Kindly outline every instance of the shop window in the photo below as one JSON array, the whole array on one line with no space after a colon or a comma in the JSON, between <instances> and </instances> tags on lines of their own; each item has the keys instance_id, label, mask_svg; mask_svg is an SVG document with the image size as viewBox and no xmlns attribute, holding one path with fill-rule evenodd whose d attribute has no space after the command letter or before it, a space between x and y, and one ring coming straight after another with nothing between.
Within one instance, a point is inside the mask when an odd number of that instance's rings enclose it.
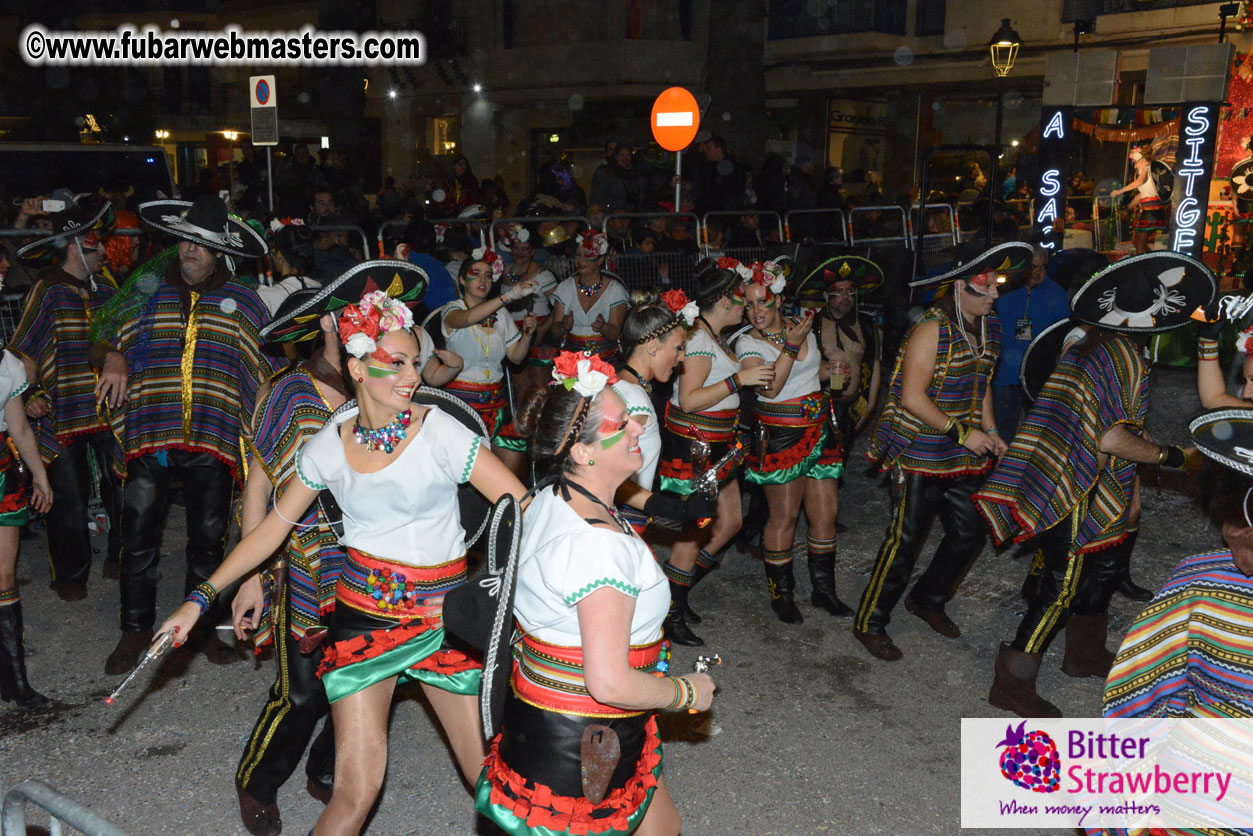
<instances>
[{"instance_id":1,"label":"shop window","mask_svg":"<svg viewBox=\"0 0 1253 836\"><path fill-rule=\"evenodd\" d=\"M768 37L773 40L863 32L878 32L897 35L905 35L907 0L810 0L770 0L768 19Z\"/></svg>"},{"instance_id":2,"label":"shop window","mask_svg":"<svg viewBox=\"0 0 1253 836\"><path fill-rule=\"evenodd\" d=\"M920 36L943 35L945 25L946 0L918 0L916 12L916 18L915 35Z\"/></svg>"}]
</instances>

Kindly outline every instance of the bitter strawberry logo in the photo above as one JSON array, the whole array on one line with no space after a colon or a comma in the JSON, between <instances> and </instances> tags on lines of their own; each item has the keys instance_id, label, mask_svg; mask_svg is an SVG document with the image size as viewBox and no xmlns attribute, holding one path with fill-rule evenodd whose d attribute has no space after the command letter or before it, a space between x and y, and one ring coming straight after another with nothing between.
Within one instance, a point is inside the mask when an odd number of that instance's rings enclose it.
<instances>
[{"instance_id":1,"label":"bitter strawberry logo","mask_svg":"<svg viewBox=\"0 0 1253 836\"><path fill-rule=\"evenodd\" d=\"M1025 721L1015 729L1012 725L1007 726L1005 739L996 745L1003 748L1000 755L1000 766L1003 776L1014 784L1034 792L1051 793L1059 790L1060 762L1057 746L1047 733L1039 730L1025 731Z\"/></svg>"}]
</instances>

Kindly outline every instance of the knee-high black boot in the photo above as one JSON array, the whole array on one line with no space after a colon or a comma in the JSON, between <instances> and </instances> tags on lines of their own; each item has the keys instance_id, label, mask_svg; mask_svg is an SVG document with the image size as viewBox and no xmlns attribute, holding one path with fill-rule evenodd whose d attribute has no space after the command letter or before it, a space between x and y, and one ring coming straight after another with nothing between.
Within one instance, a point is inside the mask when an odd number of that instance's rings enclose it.
<instances>
[{"instance_id":1,"label":"knee-high black boot","mask_svg":"<svg viewBox=\"0 0 1253 836\"><path fill-rule=\"evenodd\" d=\"M717 568L720 562L720 556L711 554L703 548L698 555L691 582L690 587L695 587L704 577ZM690 604L685 604L684 616L686 621L692 624L700 624L703 619L691 608Z\"/></svg>"},{"instance_id":2,"label":"knee-high black boot","mask_svg":"<svg viewBox=\"0 0 1253 836\"><path fill-rule=\"evenodd\" d=\"M663 625L665 637L675 644L694 647L704 646L703 640L693 632L687 624L686 616L687 602L692 583L693 574L677 568L667 562L662 565L663 570L668 577L671 595L671 602L669 611Z\"/></svg>"},{"instance_id":3,"label":"knee-high black boot","mask_svg":"<svg viewBox=\"0 0 1253 836\"><path fill-rule=\"evenodd\" d=\"M856 612L839 599L835 586L835 540L820 540L809 538L808 564L812 587L811 603L837 617L852 617Z\"/></svg>"},{"instance_id":4,"label":"knee-high black boot","mask_svg":"<svg viewBox=\"0 0 1253 836\"><path fill-rule=\"evenodd\" d=\"M782 552L775 552L771 550L763 550L765 558L764 563L771 608L779 619L786 623L798 624L803 622L803 617L794 602L795 579L789 550ZM776 558L788 558L783 561Z\"/></svg>"},{"instance_id":5,"label":"knee-high black boot","mask_svg":"<svg viewBox=\"0 0 1253 836\"><path fill-rule=\"evenodd\" d=\"M10 590L0 590L0 603L10 599L12 603L0 605L0 699L14 703L18 709L25 711L39 710L48 706L50 701L31 687L27 679L20 598L15 588Z\"/></svg>"},{"instance_id":6,"label":"knee-high black boot","mask_svg":"<svg viewBox=\"0 0 1253 836\"><path fill-rule=\"evenodd\" d=\"M1124 541L1113 548L1118 550L1116 567L1116 584L1114 588L1116 592L1133 601L1144 602L1151 600L1154 594L1152 590L1140 586L1133 581L1130 575L1130 567L1131 559L1138 533L1138 528L1129 533L1128 537Z\"/></svg>"}]
</instances>

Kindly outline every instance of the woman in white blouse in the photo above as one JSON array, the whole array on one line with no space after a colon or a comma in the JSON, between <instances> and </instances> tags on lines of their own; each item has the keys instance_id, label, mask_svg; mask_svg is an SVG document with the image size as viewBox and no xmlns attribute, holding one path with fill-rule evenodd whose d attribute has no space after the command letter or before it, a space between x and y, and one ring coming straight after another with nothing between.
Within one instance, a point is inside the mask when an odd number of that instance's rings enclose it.
<instances>
[{"instance_id":1,"label":"woman in white blouse","mask_svg":"<svg viewBox=\"0 0 1253 836\"><path fill-rule=\"evenodd\" d=\"M479 437L436 407L413 407L410 397L419 384L418 349L407 308L377 289L337 312L340 337L345 346L344 369L355 395L298 454L295 471L284 483L272 512L242 540L221 565L159 629L181 645L218 590L259 566L285 542L291 529L322 490L329 490L342 510L346 556L336 591L336 604L320 674L330 702L336 733L336 776L333 796L313 833L358 833L374 804L386 772L390 704L397 681L419 680L467 781L475 779L484 757L477 704L481 666L444 635L442 616L444 594L466 581L465 546L456 497L456 486L467 481L493 502L505 492L521 497L525 489ZM387 262L386 277L374 283L389 289L396 262ZM333 298L334 284L324 291Z\"/></svg>"},{"instance_id":2,"label":"woman in white blouse","mask_svg":"<svg viewBox=\"0 0 1253 836\"><path fill-rule=\"evenodd\" d=\"M608 249L608 239L603 233L588 228L578 235L575 259L576 274L560 283L552 295L553 309L551 331L565 350L591 352L612 364L616 358L618 338L629 307L628 295L622 283L602 271Z\"/></svg>"}]
</instances>

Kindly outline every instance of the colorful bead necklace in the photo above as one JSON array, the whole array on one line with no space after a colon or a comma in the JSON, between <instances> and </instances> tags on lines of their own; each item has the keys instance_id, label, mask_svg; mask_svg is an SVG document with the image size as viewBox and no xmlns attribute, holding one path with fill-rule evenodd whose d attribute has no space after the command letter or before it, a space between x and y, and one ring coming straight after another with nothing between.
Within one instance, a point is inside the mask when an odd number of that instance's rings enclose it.
<instances>
[{"instance_id":1,"label":"colorful bead necklace","mask_svg":"<svg viewBox=\"0 0 1253 836\"><path fill-rule=\"evenodd\" d=\"M762 330L763 331L758 331L765 340L777 346L782 347L786 340L786 331L770 332Z\"/></svg>"},{"instance_id":2,"label":"colorful bead necklace","mask_svg":"<svg viewBox=\"0 0 1253 836\"><path fill-rule=\"evenodd\" d=\"M576 277L576 286L579 292L585 296L591 298L599 294L604 284L603 275L594 285L586 285L582 283Z\"/></svg>"},{"instance_id":3,"label":"colorful bead necklace","mask_svg":"<svg viewBox=\"0 0 1253 836\"><path fill-rule=\"evenodd\" d=\"M353 433L357 442L363 445L368 452L381 450L388 454L392 453L398 444L406 438L407 428L411 422L411 410L407 409L397 415L396 419L384 426L376 429L365 428L361 425L359 412L353 428Z\"/></svg>"}]
</instances>

